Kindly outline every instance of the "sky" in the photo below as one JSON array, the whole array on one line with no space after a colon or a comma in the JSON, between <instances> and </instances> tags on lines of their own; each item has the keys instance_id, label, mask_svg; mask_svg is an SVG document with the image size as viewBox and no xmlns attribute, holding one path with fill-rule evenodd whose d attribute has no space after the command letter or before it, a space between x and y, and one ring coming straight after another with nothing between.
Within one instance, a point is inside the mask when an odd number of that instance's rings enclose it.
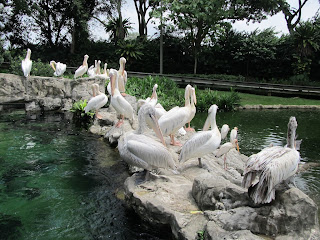
<instances>
[{"instance_id":1,"label":"sky","mask_svg":"<svg viewBox=\"0 0 320 240\"><path fill-rule=\"evenodd\" d=\"M284 16L281 12L277 14L264 20L260 23L255 23L243 21L238 21L233 24L233 28L239 31L243 31L250 32L256 29L262 30L271 27L277 32L279 36L288 32ZM131 26L133 27L132 32L138 32L138 23L137 16L133 0L126 0L125 4L123 5L122 12L124 18L128 18L132 24ZM319 9L320 5L319 0L309 0L303 8L302 11L302 20L305 21L312 18L316 13ZM93 38L97 40L100 39L104 40L108 37L104 30L100 23L96 22L92 23L93 34ZM157 25L152 23L148 23L148 33L149 37L154 36L157 32ZM286 0L292 7L298 7L298 0Z\"/></svg>"}]
</instances>

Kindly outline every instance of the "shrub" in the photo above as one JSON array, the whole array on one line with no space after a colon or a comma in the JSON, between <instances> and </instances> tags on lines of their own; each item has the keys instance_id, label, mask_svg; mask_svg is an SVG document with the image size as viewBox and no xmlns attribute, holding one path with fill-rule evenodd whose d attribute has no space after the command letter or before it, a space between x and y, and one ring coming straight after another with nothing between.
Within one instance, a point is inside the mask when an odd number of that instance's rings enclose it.
<instances>
[{"instance_id":1,"label":"shrub","mask_svg":"<svg viewBox=\"0 0 320 240\"><path fill-rule=\"evenodd\" d=\"M90 111L86 113L85 112L84 108L87 106L87 101L86 99L84 100L80 100L74 103L70 111L74 113L74 116L78 118L82 118L83 120L87 120L92 119L95 113L91 111Z\"/></svg>"},{"instance_id":2,"label":"shrub","mask_svg":"<svg viewBox=\"0 0 320 240\"><path fill-rule=\"evenodd\" d=\"M44 63L39 59L37 60L32 60L32 62L31 75L38 76L43 76L52 77L54 72L49 63ZM22 60L26 57L22 56L17 56L19 57L14 58L12 62L11 63L11 72L14 74L19 75L23 75L21 64Z\"/></svg>"}]
</instances>

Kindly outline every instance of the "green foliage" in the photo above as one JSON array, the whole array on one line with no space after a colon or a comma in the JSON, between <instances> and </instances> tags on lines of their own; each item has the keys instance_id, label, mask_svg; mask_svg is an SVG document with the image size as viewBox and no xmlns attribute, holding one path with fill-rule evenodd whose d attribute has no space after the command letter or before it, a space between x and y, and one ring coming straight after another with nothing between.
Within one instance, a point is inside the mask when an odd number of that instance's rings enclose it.
<instances>
[{"instance_id":1,"label":"green foliage","mask_svg":"<svg viewBox=\"0 0 320 240\"><path fill-rule=\"evenodd\" d=\"M201 230L197 232L198 238L196 239L200 240L204 240L205 238L204 233L205 235L205 231L203 230Z\"/></svg>"},{"instance_id":2,"label":"green foliage","mask_svg":"<svg viewBox=\"0 0 320 240\"><path fill-rule=\"evenodd\" d=\"M87 101L86 99L84 100L80 100L76 102L74 102L72 108L69 110L75 114L75 116L83 118L93 118L93 117L95 113L91 111L90 111L86 113L85 112L84 108L87 106Z\"/></svg>"},{"instance_id":3,"label":"green foliage","mask_svg":"<svg viewBox=\"0 0 320 240\"><path fill-rule=\"evenodd\" d=\"M126 92L131 95L135 96L139 99L145 99L151 96L153 86L157 83L158 84L157 93L158 97L158 101L166 110L170 110L173 106L184 106L185 102L184 95L184 88L179 88L177 84L173 81L167 78L161 77L152 77L150 76L142 79L140 78L129 78L126 87ZM213 91L209 89L204 90L200 90L196 89L196 93L197 103L196 107L198 112L207 112L208 108L213 104L217 104L220 110L231 111L235 109L235 107L239 105L240 101L239 95L235 91L231 90L231 93L227 93L222 95L217 94L217 91Z\"/></svg>"},{"instance_id":4,"label":"green foliage","mask_svg":"<svg viewBox=\"0 0 320 240\"><path fill-rule=\"evenodd\" d=\"M120 43L119 44L119 49L115 52L121 56L123 56L128 60L126 61L135 60L142 59L140 58L144 55L142 51L141 52L142 47L140 43L136 40L127 40Z\"/></svg>"},{"instance_id":5,"label":"green foliage","mask_svg":"<svg viewBox=\"0 0 320 240\"><path fill-rule=\"evenodd\" d=\"M111 33L111 34L110 38L114 41L116 42L119 40L124 40L125 37L128 36L130 28L131 29L132 29L131 24L133 23L130 23L128 18L124 19L122 22L123 34L124 32L123 36L121 36L120 32L120 21L119 17L115 18L111 18L107 24L103 23L106 31L107 33Z\"/></svg>"},{"instance_id":6,"label":"green foliage","mask_svg":"<svg viewBox=\"0 0 320 240\"><path fill-rule=\"evenodd\" d=\"M54 72L49 63L44 63L39 59L37 60L32 60L32 62L31 75L38 76L43 76L52 77ZM14 74L19 75L23 75L21 64L22 60L26 57L22 56L17 56L19 57L14 58L12 62L11 63L11 72Z\"/></svg>"}]
</instances>

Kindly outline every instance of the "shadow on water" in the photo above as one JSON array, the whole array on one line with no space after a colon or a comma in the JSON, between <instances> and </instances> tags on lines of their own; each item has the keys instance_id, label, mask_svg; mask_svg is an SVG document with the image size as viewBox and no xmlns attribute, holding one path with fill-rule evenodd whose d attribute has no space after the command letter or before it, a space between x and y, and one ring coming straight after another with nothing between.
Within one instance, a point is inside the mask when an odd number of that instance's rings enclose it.
<instances>
[{"instance_id":1,"label":"shadow on water","mask_svg":"<svg viewBox=\"0 0 320 240\"><path fill-rule=\"evenodd\" d=\"M152 227L145 223L135 214L124 206L123 183L128 176L126 166L120 159L117 150L110 147L103 139L89 133L85 130L86 126L73 124L72 116L55 113L31 115L26 116L22 110L0 115L0 239L171 239L171 229L161 229Z\"/></svg>"}]
</instances>

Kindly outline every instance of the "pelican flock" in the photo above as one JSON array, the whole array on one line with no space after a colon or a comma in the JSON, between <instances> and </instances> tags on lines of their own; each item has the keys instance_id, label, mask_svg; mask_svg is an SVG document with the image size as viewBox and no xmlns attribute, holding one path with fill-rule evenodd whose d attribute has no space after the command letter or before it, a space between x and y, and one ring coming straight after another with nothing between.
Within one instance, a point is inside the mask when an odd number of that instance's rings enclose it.
<instances>
[{"instance_id":1,"label":"pelican flock","mask_svg":"<svg viewBox=\"0 0 320 240\"><path fill-rule=\"evenodd\" d=\"M31 55L31 51L32 50L28 49L27 50L26 58L22 60L21 66L22 68L23 73L26 78L29 76L30 76L30 74L32 66L32 60L30 60Z\"/></svg>"},{"instance_id":2,"label":"pelican flock","mask_svg":"<svg viewBox=\"0 0 320 240\"><path fill-rule=\"evenodd\" d=\"M222 140L226 138L230 129L229 125L224 124L220 132L216 122L218 108L216 104L211 105L208 111L208 116L203 126L203 130L190 135L183 145L175 140L175 135L178 131L183 135L188 131L195 131L190 126L190 121L195 117L197 100L195 90L190 84L185 87L185 105L181 107L177 106L167 112L158 101L157 89L159 84L154 84L151 95L146 100L141 99L137 102L140 108L138 115L138 128L134 131L124 133L118 140L118 147L121 158L129 164L142 168L147 171L148 177L150 171L159 168L172 169L176 174L177 164L181 166L190 159L194 158L198 159L199 167L203 167L201 157L210 154L217 157L223 156L225 170L227 170L227 153L236 147L239 153L238 134L238 128L234 127L230 133L230 141L222 144ZM255 204L268 204L276 198L275 191L277 185L293 176L297 171L300 158L299 150L300 142L296 140L296 130L298 125L295 117L291 117L288 124L287 145L283 147L279 146L269 146L258 153L250 156L247 162L241 187L247 188L249 196ZM88 68L88 55L85 55L82 65L75 71L74 79L88 72L88 76L95 76L106 80L110 80L107 89L110 95L110 104L121 117L115 125L118 129L123 123L125 118L134 119L133 107L126 99L125 88L127 80L127 73L125 69L126 59L121 57L119 61L120 66L119 70L107 69L107 63L104 64L103 74L100 70L101 60L95 61L95 65ZM98 112L108 101L108 97L103 93L99 91L99 85L95 83L92 87L93 95L85 108L86 113L91 110L95 110L95 114L98 119L102 117ZM27 57L21 62L25 78L30 75L32 63L30 59L31 50L27 49ZM170 145L181 147L177 163L168 148L165 141L165 136L170 136ZM67 66L59 62L51 61L50 65L54 70L54 76L62 76ZM153 129L154 137L148 128Z\"/></svg>"}]
</instances>

